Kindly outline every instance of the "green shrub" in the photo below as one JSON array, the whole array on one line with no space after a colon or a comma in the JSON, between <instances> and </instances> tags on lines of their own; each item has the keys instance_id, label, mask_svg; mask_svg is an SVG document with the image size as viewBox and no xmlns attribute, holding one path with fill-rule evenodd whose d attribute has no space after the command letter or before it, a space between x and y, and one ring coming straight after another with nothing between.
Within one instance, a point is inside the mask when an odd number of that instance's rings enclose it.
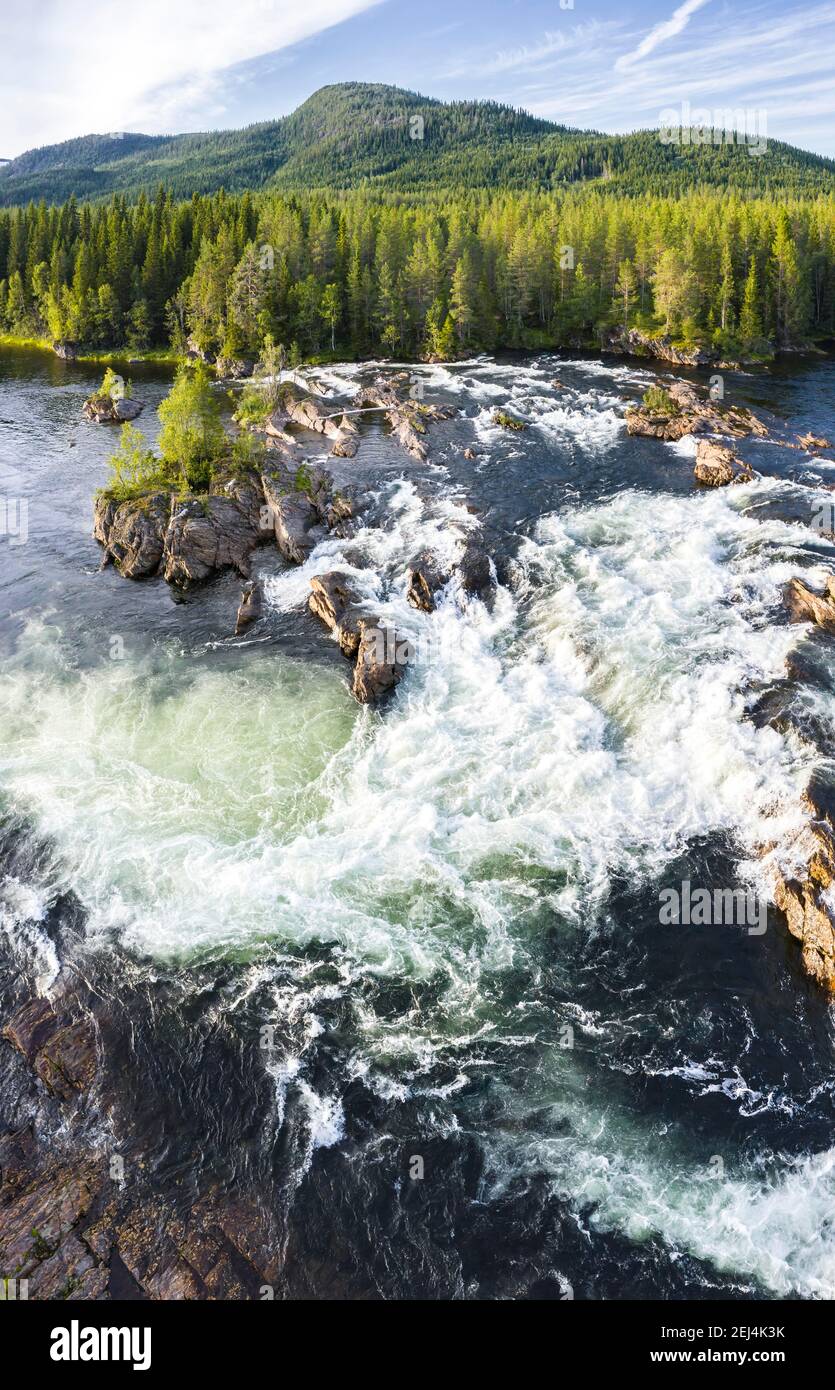
<instances>
[{"instance_id":1,"label":"green shrub","mask_svg":"<svg viewBox=\"0 0 835 1390\"><path fill-rule=\"evenodd\" d=\"M667 391L662 388L653 386L644 393L643 404L650 413L667 417L680 413L679 409Z\"/></svg>"},{"instance_id":2,"label":"green shrub","mask_svg":"<svg viewBox=\"0 0 835 1390\"><path fill-rule=\"evenodd\" d=\"M101 494L120 502L144 495L149 492L170 487L171 481L162 463L147 446L145 439L141 432L126 422L121 429L118 447L109 460L110 476Z\"/></svg>"}]
</instances>

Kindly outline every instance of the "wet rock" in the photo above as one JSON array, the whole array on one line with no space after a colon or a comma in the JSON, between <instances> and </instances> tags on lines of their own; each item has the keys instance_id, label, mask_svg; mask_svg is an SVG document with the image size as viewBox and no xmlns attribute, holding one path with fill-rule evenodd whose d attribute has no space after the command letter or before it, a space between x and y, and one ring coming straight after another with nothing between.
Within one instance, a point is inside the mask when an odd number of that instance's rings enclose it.
<instances>
[{"instance_id":1,"label":"wet rock","mask_svg":"<svg viewBox=\"0 0 835 1390\"><path fill-rule=\"evenodd\" d=\"M82 413L86 419L96 423L109 423L120 424L134 420L141 414L143 407L141 403L125 397L113 399L108 394L90 397L84 404L82 408Z\"/></svg>"},{"instance_id":2,"label":"wet rock","mask_svg":"<svg viewBox=\"0 0 835 1390\"><path fill-rule=\"evenodd\" d=\"M157 573L162 561L172 502L168 494L159 492L120 503L101 494L95 499L93 533L94 537L105 549L103 564L113 561L120 574L127 578L140 579Z\"/></svg>"},{"instance_id":3,"label":"wet rock","mask_svg":"<svg viewBox=\"0 0 835 1390\"><path fill-rule=\"evenodd\" d=\"M467 446L463 452L463 457L469 461L473 461L479 457L479 453L474 448Z\"/></svg>"},{"instance_id":4,"label":"wet rock","mask_svg":"<svg viewBox=\"0 0 835 1390\"><path fill-rule=\"evenodd\" d=\"M817 594L798 578L791 579L785 587L783 594L783 600L789 614L790 622L810 622L829 630L835 629L835 576L828 576L823 594Z\"/></svg>"},{"instance_id":5,"label":"wet rock","mask_svg":"<svg viewBox=\"0 0 835 1390\"><path fill-rule=\"evenodd\" d=\"M462 588L468 594L489 603L495 595L495 582L490 558L486 551L473 540L466 544L463 554L456 567Z\"/></svg>"},{"instance_id":6,"label":"wet rock","mask_svg":"<svg viewBox=\"0 0 835 1390\"><path fill-rule=\"evenodd\" d=\"M791 877L785 876L778 870L775 875L774 896L776 904L785 917L789 931L801 944L803 967L828 992L835 992L835 926L826 895L835 878L835 834L833 816L833 787L817 775L812 780L803 797L804 805L811 818L804 835L804 868Z\"/></svg>"},{"instance_id":7,"label":"wet rock","mask_svg":"<svg viewBox=\"0 0 835 1390\"><path fill-rule=\"evenodd\" d=\"M52 1093L66 1100L86 1089L96 1075L97 1061L95 1031L87 1018L71 1018L57 1014L48 999L38 998L26 1004L6 1025L2 1033L22 1054L28 1063Z\"/></svg>"},{"instance_id":8,"label":"wet rock","mask_svg":"<svg viewBox=\"0 0 835 1390\"><path fill-rule=\"evenodd\" d=\"M295 484L292 475L282 472L266 474L262 478L267 510L278 548L285 559L295 564L303 564L310 554L318 538L317 528L320 524L319 512L309 494Z\"/></svg>"},{"instance_id":9,"label":"wet rock","mask_svg":"<svg viewBox=\"0 0 835 1390\"><path fill-rule=\"evenodd\" d=\"M749 466L741 462L732 451L709 440L699 439L697 446L697 456L694 472L695 479L704 486L715 487L751 481L754 476Z\"/></svg>"},{"instance_id":10,"label":"wet rock","mask_svg":"<svg viewBox=\"0 0 835 1390\"><path fill-rule=\"evenodd\" d=\"M388 381L382 378L360 389L355 402L360 409L378 408L384 411L393 437L410 456L423 463L428 459L428 449L424 438L426 430L423 418L442 418L443 413L439 408L422 405L415 401L401 398L394 383L409 379L407 373Z\"/></svg>"},{"instance_id":11,"label":"wet rock","mask_svg":"<svg viewBox=\"0 0 835 1390\"><path fill-rule=\"evenodd\" d=\"M281 404L271 418L272 430L279 434L284 433L287 422L322 434L333 441L332 454L341 457L353 457L357 451L359 438L357 426L351 418L342 412L335 413L322 407L308 395L301 396L296 388L285 386L282 390Z\"/></svg>"},{"instance_id":12,"label":"wet rock","mask_svg":"<svg viewBox=\"0 0 835 1390\"><path fill-rule=\"evenodd\" d=\"M351 577L341 572L335 571L310 579L312 591L309 600L309 609L336 637L345 657L356 658L360 643L361 598Z\"/></svg>"},{"instance_id":13,"label":"wet rock","mask_svg":"<svg viewBox=\"0 0 835 1390\"><path fill-rule=\"evenodd\" d=\"M243 588L241 601L237 613L235 632L235 636L239 636L261 617L262 609L262 591L260 581L248 581Z\"/></svg>"},{"instance_id":14,"label":"wet rock","mask_svg":"<svg viewBox=\"0 0 835 1390\"><path fill-rule=\"evenodd\" d=\"M416 608L429 614L435 610L435 594L442 588L449 578L449 574L441 571L431 556L423 555L407 571L407 601Z\"/></svg>"},{"instance_id":15,"label":"wet rock","mask_svg":"<svg viewBox=\"0 0 835 1390\"><path fill-rule=\"evenodd\" d=\"M208 495L184 498L175 502L165 538L164 577L173 586L183 588L204 581L219 570L232 566L244 577L248 576L252 551L265 539L260 527L255 527L246 512L230 497Z\"/></svg>"},{"instance_id":16,"label":"wet rock","mask_svg":"<svg viewBox=\"0 0 835 1390\"><path fill-rule=\"evenodd\" d=\"M411 645L392 628L385 626L375 619L359 619L359 642L352 686L353 695L362 703L376 703L392 692L402 677L411 655Z\"/></svg>"},{"instance_id":17,"label":"wet rock","mask_svg":"<svg viewBox=\"0 0 835 1390\"><path fill-rule=\"evenodd\" d=\"M63 360L73 362L77 359L78 353L78 346L77 342L66 340L57 340L53 345L53 350L56 355Z\"/></svg>"}]
</instances>

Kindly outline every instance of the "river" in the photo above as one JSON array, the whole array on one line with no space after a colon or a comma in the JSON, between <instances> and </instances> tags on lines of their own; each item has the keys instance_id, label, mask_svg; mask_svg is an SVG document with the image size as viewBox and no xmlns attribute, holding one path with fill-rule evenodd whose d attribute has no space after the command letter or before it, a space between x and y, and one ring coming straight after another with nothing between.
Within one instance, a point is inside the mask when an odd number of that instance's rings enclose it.
<instances>
[{"instance_id":1,"label":"river","mask_svg":"<svg viewBox=\"0 0 835 1390\"><path fill-rule=\"evenodd\" d=\"M835 463L765 440L739 446L759 474L753 484L704 492L693 487L693 444L627 438L623 412L655 376L641 364L544 356L413 368L417 389L456 414L431 428L429 464L414 463L387 439L377 417L362 417L360 454L338 466L365 494L362 531L352 540L325 539L300 570L265 549L255 554L267 597L265 617L243 641L230 640L241 582L231 575L180 599L159 579L134 584L105 569L91 533L91 502L116 436L79 413L100 370L33 352L0 350L0 485L19 533L0 538L0 985L8 1002L24 988L46 991L68 961L106 996L113 1016L111 1138L163 1192L258 1191L273 1209L286 1247L284 1295L405 1298L835 1297L835 1136L832 1009L801 972L799 952L774 909L762 935L730 927L661 926L659 892L684 882L767 893L760 850L791 840L808 774L830 755L835 663L825 638L786 623L779 591L793 573L822 581L835 549L810 523L835 484ZM304 609L311 574L351 566L422 653L382 712L355 705L337 646ZM807 430L835 438L835 364L823 358L725 378L726 398L776 419L778 439ZM500 581L493 610L449 593L433 616L412 611L403 597L409 560L473 531L489 546ZM162 367L131 367L148 437L170 378ZM344 364L321 373L336 403L351 395L359 368ZM27 1105L7 1078L0 1092L5 1126L24 1123ZM785 657L802 646L814 675L786 690ZM519 435L492 424L496 405L529 422ZM770 694L792 715L778 726L756 714Z\"/></svg>"}]
</instances>

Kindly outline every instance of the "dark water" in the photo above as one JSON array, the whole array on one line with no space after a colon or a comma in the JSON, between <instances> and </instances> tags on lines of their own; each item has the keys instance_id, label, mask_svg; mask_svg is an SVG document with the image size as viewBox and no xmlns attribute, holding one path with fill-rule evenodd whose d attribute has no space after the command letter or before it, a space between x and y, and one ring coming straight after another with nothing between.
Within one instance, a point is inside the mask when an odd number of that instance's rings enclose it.
<instances>
[{"instance_id":1,"label":"dark water","mask_svg":"<svg viewBox=\"0 0 835 1390\"><path fill-rule=\"evenodd\" d=\"M734 927L661 927L658 894L683 883L767 893L761 849L787 856L802 825L798 794L829 756L833 669L826 642L784 624L779 587L794 572L823 577L834 548L812 524L835 481L835 466L770 441L739 446L762 477L749 487L697 494L687 448L625 437L622 413L653 377L638 366L541 358L418 370L427 399L456 407L456 418L432 428L430 465L411 463L366 416L358 459L328 464L363 495L362 529L353 542L326 541L301 573L260 551L269 611L245 643L230 640L240 582L228 575L181 602L160 581L132 584L105 570L90 534L91 499L115 436L79 418L95 372L33 353L0 354L0 464L5 495L28 502L28 540L2 540L2 978L8 1007L70 963L107 1002L105 1059L113 1108L107 1137L152 1187L187 1203L209 1190L257 1194L274 1217L283 1296L435 1298L832 1297L835 1287L832 1019L772 908L762 935ZM311 573L354 564L372 599L427 651L383 715L353 705L341 656L304 611ZM759 408L783 443L808 430L835 437L835 367L824 361L725 378L728 399ZM490 548L501 584L492 613L452 592L430 619L405 606L405 567L418 550L445 551L469 530ZM158 369L133 369L148 437L168 381ZM23 1120L15 1068L3 1084L6 1124ZM491 426L495 405L530 422L521 436ZM337 368L326 380L337 401L350 391L357 369ZM808 680L786 683L787 652L802 653Z\"/></svg>"}]
</instances>

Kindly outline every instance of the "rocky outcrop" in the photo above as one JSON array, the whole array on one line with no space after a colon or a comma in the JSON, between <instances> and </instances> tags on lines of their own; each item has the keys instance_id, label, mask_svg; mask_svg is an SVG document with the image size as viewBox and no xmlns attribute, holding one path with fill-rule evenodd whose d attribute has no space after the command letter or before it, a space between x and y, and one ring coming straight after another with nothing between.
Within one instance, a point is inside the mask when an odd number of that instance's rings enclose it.
<instances>
[{"instance_id":1,"label":"rocky outcrop","mask_svg":"<svg viewBox=\"0 0 835 1390\"><path fill-rule=\"evenodd\" d=\"M234 380L251 378L255 369L255 363L248 359L233 357L227 357L219 356L216 361L216 369L219 376Z\"/></svg>"},{"instance_id":2,"label":"rocky outcrop","mask_svg":"<svg viewBox=\"0 0 835 1390\"><path fill-rule=\"evenodd\" d=\"M675 345L669 336L661 334L649 334L633 327L627 330L614 330L604 340L602 346L604 351L670 362L677 365L695 367L699 366L722 365L719 354L703 347L688 348Z\"/></svg>"},{"instance_id":3,"label":"rocky outcrop","mask_svg":"<svg viewBox=\"0 0 835 1390\"><path fill-rule=\"evenodd\" d=\"M470 539L465 546L463 554L455 567L463 590L468 595L479 598L489 606L494 598L496 586L491 561L487 552L475 542Z\"/></svg>"},{"instance_id":4,"label":"rocky outcrop","mask_svg":"<svg viewBox=\"0 0 835 1390\"><path fill-rule=\"evenodd\" d=\"M799 444L804 448L810 451L827 450L832 449L833 445L826 438L815 435L811 433L807 433L798 437Z\"/></svg>"},{"instance_id":5,"label":"rocky outcrop","mask_svg":"<svg viewBox=\"0 0 835 1390\"><path fill-rule=\"evenodd\" d=\"M280 468L262 474L262 483L266 506L268 523L272 528L279 551L290 563L303 564L323 533L322 524L323 518L317 495L312 490L311 479L313 475L308 470Z\"/></svg>"},{"instance_id":6,"label":"rocky outcrop","mask_svg":"<svg viewBox=\"0 0 835 1390\"><path fill-rule=\"evenodd\" d=\"M811 622L823 628L831 631L835 630L835 576L830 575L826 580L823 594L818 594L811 589L800 579L795 577L788 582L783 592L783 601L788 611L790 623Z\"/></svg>"},{"instance_id":7,"label":"rocky outcrop","mask_svg":"<svg viewBox=\"0 0 835 1390\"><path fill-rule=\"evenodd\" d=\"M95 498L93 536L105 549L103 566L112 560L120 574L127 578L140 579L156 574L162 562L171 509L171 500L169 494L158 492L120 503L101 494Z\"/></svg>"},{"instance_id":8,"label":"rocky outcrop","mask_svg":"<svg viewBox=\"0 0 835 1390\"><path fill-rule=\"evenodd\" d=\"M448 419L453 412L449 408L402 396L399 390L411 379L409 373L399 373L390 378L379 377L373 382L362 387L356 398L356 403L359 409L380 409L384 412L393 438L413 458L424 463L428 457L428 448L426 440L426 422Z\"/></svg>"},{"instance_id":9,"label":"rocky outcrop","mask_svg":"<svg viewBox=\"0 0 835 1390\"><path fill-rule=\"evenodd\" d=\"M235 636L240 636L255 622L260 618L262 611L262 591L260 581L248 581L244 586L240 603L237 613L235 631Z\"/></svg>"},{"instance_id":10,"label":"rocky outcrop","mask_svg":"<svg viewBox=\"0 0 835 1390\"><path fill-rule=\"evenodd\" d=\"M184 588L207 579L218 570L233 566L244 578L249 575L251 553L264 539L263 532L252 524L241 508L230 498L210 495L184 498L175 501L165 540L164 579L175 587Z\"/></svg>"},{"instance_id":11,"label":"rocky outcrop","mask_svg":"<svg viewBox=\"0 0 835 1390\"><path fill-rule=\"evenodd\" d=\"M143 407L141 403L128 398L112 398L107 394L90 397L84 404L81 411L86 419L96 423L106 423L121 424L134 420L141 414Z\"/></svg>"},{"instance_id":12,"label":"rocky outcrop","mask_svg":"<svg viewBox=\"0 0 835 1390\"><path fill-rule=\"evenodd\" d=\"M0 1274L25 1284L16 1295L29 1300L188 1299L258 1300L264 1285L278 1282L282 1265L268 1218L250 1194L209 1188L184 1205L153 1189L143 1176L150 1165L146 1154L135 1153L128 1166L120 1159L113 1135L116 1094L106 1066L107 1047L99 1057L98 1037L101 1029L119 1029L120 1021L106 1017L106 1001L92 992L82 1001L60 981L52 999L32 998L16 1008L3 1027L2 1066L20 1065L22 1085L31 1076L30 1123L0 1136Z\"/></svg>"},{"instance_id":13,"label":"rocky outcrop","mask_svg":"<svg viewBox=\"0 0 835 1390\"><path fill-rule=\"evenodd\" d=\"M312 594L309 599L309 610L319 618L338 641L344 655L352 659L356 657L360 642L360 620L362 616L362 600L351 577L339 571L334 571L311 579Z\"/></svg>"},{"instance_id":14,"label":"rocky outcrop","mask_svg":"<svg viewBox=\"0 0 835 1390\"><path fill-rule=\"evenodd\" d=\"M435 608L435 596L448 580L450 576L438 567L431 555L421 555L407 571L407 601L415 608L427 613L433 612Z\"/></svg>"},{"instance_id":15,"label":"rocky outcrop","mask_svg":"<svg viewBox=\"0 0 835 1390\"><path fill-rule=\"evenodd\" d=\"M295 387L286 384L282 389L281 404L271 417L269 433L276 437L285 436L288 423L322 434L332 441L332 455L340 457L353 457L357 452L359 436L356 424L349 416L341 412L335 414L327 412L308 395L302 396Z\"/></svg>"},{"instance_id":16,"label":"rocky outcrop","mask_svg":"<svg viewBox=\"0 0 835 1390\"><path fill-rule=\"evenodd\" d=\"M708 440L698 440L697 456L694 472L696 480L704 486L715 487L751 481L754 475L749 466L738 459L732 450Z\"/></svg>"},{"instance_id":17,"label":"rocky outcrop","mask_svg":"<svg viewBox=\"0 0 835 1390\"><path fill-rule=\"evenodd\" d=\"M752 434L762 437L768 436L768 429L751 411L743 407L728 407L700 394L692 383L683 380L658 383L670 400L670 411L651 410L644 405L630 407L625 416L628 434L677 441L686 435L710 433L742 438Z\"/></svg>"},{"instance_id":18,"label":"rocky outcrop","mask_svg":"<svg viewBox=\"0 0 835 1390\"><path fill-rule=\"evenodd\" d=\"M804 968L826 991L835 992L835 928L832 909L825 898L835 879L835 806L832 787L815 777L804 795L804 805L811 818L804 834L800 857L803 867L789 877L777 870L774 877L774 901L785 917L789 931L800 943Z\"/></svg>"},{"instance_id":19,"label":"rocky outcrop","mask_svg":"<svg viewBox=\"0 0 835 1390\"><path fill-rule=\"evenodd\" d=\"M378 620L362 618L359 623L359 641L352 685L353 695L362 703L376 703L394 689L403 676L411 654L411 645L392 628L381 624Z\"/></svg>"},{"instance_id":20,"label":"rocky outcrop","mask_svg":"<svg viewBox=\"0 0 835 1390\"><path fill-rule=\"evenodd\" d=\"M312 578L309 606L312 613L320 619L337 640L344 655L355 664L351 688L356 699L361 703L377 703L392 691L401 678L412 655L411 644L393 628L369 613L352 577L341 572L336 571Z\"/></svg>"}]
</instances>

